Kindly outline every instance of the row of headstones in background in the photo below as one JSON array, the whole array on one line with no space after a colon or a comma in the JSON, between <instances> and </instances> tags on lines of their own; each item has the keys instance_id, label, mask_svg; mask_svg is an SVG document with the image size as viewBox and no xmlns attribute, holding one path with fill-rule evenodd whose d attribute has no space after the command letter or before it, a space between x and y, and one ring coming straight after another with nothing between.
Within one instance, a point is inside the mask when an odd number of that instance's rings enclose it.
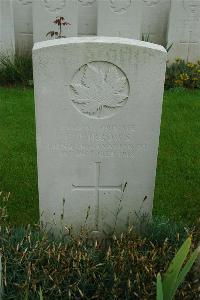
<instances>
[{"instance_id":1,"label":"row of headstones in background","mask_svg":"<svg viewBox=\"0 0 200 300\"><path fill-rule=\"evenodd\" d=\"M135 40L112 37L74 37L66 39L60 39L35 44L33 51L34 81L36 110L37 148L40 207L41 219L45 226L73 226L73 229L79 231L82 225L86 224L94 239L103 232L111 233L114 229L121 232L129 225L152 212L153 198L156 170L164 80L166 64L166 51L161 45L149 44Z\"/></svg>"},{"instance_id":2,"label":"row of headstones in background","mask_svg":"<svg viewBox=\"0 0 200 300\"><path fill-rule=\"evenodd\" d=\"M103 35L116 36L120 36L139 39L141 38L141 31L145 36L149 35L150 40L155 43L164 44L166 40L167 23L170 6L170 0L3 0L13 4L15 37L17 46L31 51L33 43L33 22L34 24L34 41L39 41L47 39L45 34L49 31L55 29L53 22L56 16L61 15L65 17L72 25L64 30L65 36Z\"/></svg>"},{"instance_id":3,"label":"row of headstones in background","mask_svg":"<svg viewBox=\"0 0 200 300\"><path fill-rule=\"evenodd\" d=\"M166 40L167 23L170 7L170 0L77 0L59 0L55 1L47 0L38 0L33 2L34 41L40 41L46 39L45 35L52 27L53 29L52 21L58 14L64 16L72 25L64 30L66 36L82 36L87 35L110 36L116 36L140 39L142 34L147 37L149 34L149 38L153 43L164 44Z\"/></svg>"},{"instance_id":4,"label":"row of headstones in background","mask_svg":"<svg viewBox=\"0 0 200 300\"><path fill-rule=\"evenodd\" d=\"M0 28L0 42L1 48L8 49L14 44L18 47L31 51L33 44L33 26L34 28L34 40L35 42L47 39L45 33L56 28L52 22L59 15L64 16L72 25L63 30L66 36L89 35L120 36L141 39L141 31L147 39L149 35L149 41L164 45L166 40L168 40L168 46L173 45L168 55L169 61L172 62L178 57L188 60L195 61L199 59L200 45L200 0L0 0L0 21L2 24ZM14 27L13 24L13 14L14 16ZM166 39L168 27L168 36Z\"/></svg>"}]
</instances>

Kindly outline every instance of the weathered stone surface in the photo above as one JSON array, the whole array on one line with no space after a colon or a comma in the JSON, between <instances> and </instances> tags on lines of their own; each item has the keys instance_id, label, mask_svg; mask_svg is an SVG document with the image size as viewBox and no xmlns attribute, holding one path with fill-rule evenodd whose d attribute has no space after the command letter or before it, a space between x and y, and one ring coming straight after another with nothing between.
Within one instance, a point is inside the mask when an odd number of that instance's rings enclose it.
<instances>
[{"instance_id":1,"label":"weathered stone surface","mask_svg":"<svg viewBox=\"0 0 200 300\"><path fill-rule=\"evenodd\" d=\"M89 37L85 38L72 38L48 41L35 44L33 52L36 112L38 167L41 221L50 224L56 223L58 227L62 224L68 226L72 225L77 230L86 223L90 231L96 232L100 231L111 232L116 225L116 230L122 230L135 219L135 212L143 214L151 214L152 209L161 113L166 57L166 52L163 47L156 45L128 39L103 37Z\"/></svg>"},{"instance_id":2,"label":"weathered stone surface","mask_svg":"<svg viewBox=\"0 0 200 300\"><path fill-rule=\"evenodd\" d=\"M143 4L143 14L142 21L143 19L142 29L142 33L145 37L149 37L149 41L157 44L166 45L167 36L167 29L169 16L170 8L170 0L142 0Z\"/></svg>"},{"instance_id":3,"label":"weathered stone surface","mask_svg":"<svg viewBox=\"0 0 200 300\"><path fill-rule=\"evenodd\" d=\"M101 36L113 36L126 37L131 38L140 39L141 32L142 18L142 5L141 1L135 0L98 0L98 7L97 14L98 12L97 25L97 35Z\"/></svg>"},{"instance_id":4,"label":"weathered stone surface","mask_svg":"<svg viewBox=\"0 0 200 300\"><path fill-rule=\"evenodd\" d=\"M79 17L78 24L78 33L80 36L91 35L96 35L97 33L97 0L78 0Z\"/></svg>"},{"instance_id":5,"label":"weathered stone surface","mask_svg":"<svg viewBox=\"0 0 200 300\"><path fill-rule=\"evenodd\" d=\"M32 6L32 0L14 0L12 1L13 5L14 23L15 38L16 48L17 48L26 52L30 52L32 51L33 41L33 37Z\"/></svg>"},{"instance_id":6,"label":"weathered stone surface","mask_svg":"<svg viewBox=\"0 0 200 300\"><path fill-rule=\"evenodd\" d=\"M175 61L176 58L180 58L189 61L197 61L200 57L200 0L182 0L178 1L176 0L172 0L169 24L168 37L168 46L174 44L170 51L168 57L170 63Z\"/></svg>"},{"instance_id":7,"label":"weathered stone surface","mask_svg":"<svg viewBox=\"0 0 200 300\"><path fill-rule=\"evenodd\" d=\"M34 38L34 42L42 41L51 39L50 35L46 36L47 32L54 31L59 32L59 27L52 22L59 16L64 17L66 21L72 24L62 27L62 35L66 37L77 36L78 32L78 0L38 0L33 2L33 18Z\"/></svg>"},{"instance_id":8,"label":"weathered stone surface","mask_svg":"<svg viewBox=\"0 0 200 300\"><path fill-rule=\"evenodd\" d=\"M9 0L1 0L0 3L0 51L3 52L7 53L14 52L15 48L14 28L13 10L11 1Z\"/></svg>"}]
</instances>

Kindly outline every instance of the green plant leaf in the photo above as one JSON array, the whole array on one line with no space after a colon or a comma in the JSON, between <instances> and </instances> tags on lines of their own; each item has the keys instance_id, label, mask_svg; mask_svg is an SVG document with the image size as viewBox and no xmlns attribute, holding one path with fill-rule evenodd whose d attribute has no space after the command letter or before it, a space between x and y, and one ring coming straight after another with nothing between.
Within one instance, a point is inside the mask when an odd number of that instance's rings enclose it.
<instances>
[{"instance_id":1,"label":"green plant leaf","mask_svg":"<svg viewBox=\"0 0 200 300\"><path fill-rule=\"evenodd\" d=\"M169 52L173 45L173 43L171 44L167 47L166 46L166 51Z\"/></svg>"},{"instance_id":2,"label":"green plant leaf","mask_svg":"<svg viewBox=\"0 0 200 300\"><path fill-rule=\"evenodd\" d=\"M2 269L3 269L2 266L2 257L0 254L0 300L2 299L3 295L3 282Z\"/></svg>"},{"instance_id":3,"label":"green plant leaf","mask_svg":"<svg viewBox=\"0 0 200 300\"><path fill-rule=\"evenodd\" d=\"M189 252L189 251L191 244L191 238L189 237L183 244L176 254L170 265L163 278L163 289L164 299L167 300L171 300L174 294L175 294L176 288L177 279L182 266Z\"/></svg>"},{"instance_id":4,"label":"green plant leaf","mask_svg":"<svg viewBox=\"0 0 200 300\"><path fill-rule=\"evenodd\" d=\"M28 288L25 293L25 297L24 300L28 300Z\"/></svg>"},{"instance_id":5,"label":"green plant leaf","mask_svg":"<svg viewBox=\"0 0 200 300\"><path fill-rule=\"evenodd\" d=\"M157 288L156 295L156 300L163 300L163 294L162 281L160 273L158 273L157 276L157 286L156 284Z\"/></svg>"},{"instance_id":6,"label":"green plant leaf","mask_svg":"<svg viewBox=\"0 0 200 300\"><path fill-rule=\"evenodd\" d=\"M39 299L42 300L43 300L43 295L41 287L40 286L39 295Z\"/></svg>"},{"instance_id":7,"label":"green plant leaf","mask_svg":"<svg viewBox=\"0 0 200 300\"><path fill-rule=\"evenodd\" d=\"M178 288L184 280L188 272L189 272L198 256L199 256L200 252L200 247L198 247L192 254L183 268L179 274L177 279L176 286L176 291Z\"/></svg>"}]
</instances>

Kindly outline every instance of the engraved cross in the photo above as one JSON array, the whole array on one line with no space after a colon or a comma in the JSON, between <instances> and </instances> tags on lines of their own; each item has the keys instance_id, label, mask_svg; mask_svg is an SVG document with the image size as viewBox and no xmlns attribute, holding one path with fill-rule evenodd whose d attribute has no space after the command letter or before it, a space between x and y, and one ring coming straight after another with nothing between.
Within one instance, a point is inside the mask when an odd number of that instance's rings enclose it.
<instances>
[{"instance_id":1,"label":"engraved cross","mask_svg":"<svg viewBox=\"0 0 200 300\"><path fill-rule=\"evenodd\" d=\"M100 185L100 172L101 162L96 162L95 165L95 185L90 185L86 186L76 185L72 184L73 190L74 191L91 191L89 190L95 191L96 204L95 207L95 224L96 230L98 230L99 224L99 211L100 195L100 191L106 190L117 191L122 192L122 184L118 185L119 186L109 185Z\"/></svg>"}]
</instances>

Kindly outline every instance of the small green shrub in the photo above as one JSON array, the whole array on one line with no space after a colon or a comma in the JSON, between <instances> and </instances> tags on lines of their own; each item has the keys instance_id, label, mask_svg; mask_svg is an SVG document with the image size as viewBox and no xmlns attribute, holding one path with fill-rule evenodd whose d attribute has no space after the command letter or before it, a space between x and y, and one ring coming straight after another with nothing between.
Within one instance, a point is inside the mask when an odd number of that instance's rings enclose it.
<instances>
[{"instance_id":1,"label":"small green shrub","mask_svg":"<svg viewBox=\"0 0 200 300\"><path fill-rule=\"evenodd\" d=\"M167 67L165 85L165 87L169 89L170 88L179 87L190 88L194 89L195 88L200 88L200 61L199 61L195 64L188 62L188 63L183 60L177 58L176 62L171 65Z\"/></svg>"},{"instance_id":2,"label":"small green shrub","mask_svg":"<svg viewBox=\"0 0 200 300\"><path fill-rule=\"evenodd\" d=\"M32 59L31 55L26 52L21 50L21 51L18 50L14 53L1 53L0 56L0 85L18 85L20 84L24 86L29 86L33 84L33 74Z\"/></svg>"},{"instance_id":3,"label":"small green shrub","mask_svg":"<svg viewBox=\"0 0 200 300\"><path fill-rule=\"evenodd\" d=\"M58 31L51 31L46 34L46 37L50 35L51 37L55 37L57 39L61 38L65 38L67 37L62 34L62 29L66 26L72 25L69 22L65 21L65 18L61 16L60 17L56 17L56 19L52 22L58 26Z\"/></svg>"}]
</instances>

